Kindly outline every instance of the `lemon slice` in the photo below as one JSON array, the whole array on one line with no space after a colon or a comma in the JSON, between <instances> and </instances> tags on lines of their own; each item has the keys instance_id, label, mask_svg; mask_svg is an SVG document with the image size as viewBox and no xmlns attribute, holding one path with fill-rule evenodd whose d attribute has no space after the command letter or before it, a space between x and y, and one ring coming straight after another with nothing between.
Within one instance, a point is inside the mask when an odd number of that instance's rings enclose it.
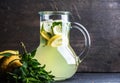
<instances>
[{"instance_id":1,"label":"lemon slice","mask_svg":"<svg viewBox=\"0 0 120 83\"><path fill-rule=\"evenodd\" d=\"M0 52L0 55L7 53L14 54L19 54L19 51L13 50L7 50Z\"/></svg>"},{"instance_id":2,"label":"lemon slice","mask_svg":"<svg viewBox=\"0 0 120 83\"><path fill-rule=\"evenodd\" d=\"M52 33L52 28L51 30L52 25L52 21L46 21L44 22L43 23L43 29L47 32Z\"/></svg>"},{"instance_id":3,"label":"lemon slice","mask_svg":"<svg viewBox=\"0 0 120 83\"><path fill-rule=\"evenodd\" d=\"M47 44L48 46L57 47L61 45L62 45L62 35L56 35L54 36L49 40Z\"/></svg>"},{"instance_id":4,"label":"lemon slice","mask_svg":"<svg viewBox=\"0 0 120 83\"><path fill-rule=\"evenodd\" d=\"M60 24L55 26L54 25L53 30L54 34L59 35L63 34L62 33L62 26Z\"/></svg>"},{"instance_id":5,"label":"lemon slice","mask_svg":"<svg viewBox=\"0 0 120 83\"><path fill-rule=\"evenodd\" d=\"M41 33L41 36L47 40L51 39L50 38L49 34L47 32L43 31L39 32Z\"/></svg>"}]
</instances>

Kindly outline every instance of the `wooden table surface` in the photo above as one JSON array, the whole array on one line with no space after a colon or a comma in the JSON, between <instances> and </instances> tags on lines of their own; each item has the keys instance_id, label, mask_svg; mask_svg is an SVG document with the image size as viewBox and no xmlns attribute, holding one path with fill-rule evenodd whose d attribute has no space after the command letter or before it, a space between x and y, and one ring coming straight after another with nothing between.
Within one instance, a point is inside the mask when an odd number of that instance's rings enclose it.
<instances>
[{"instance_id":1,"label":"wooden table surface","mask_svg":"<svg viewBox=\"0 0 120 83\"><path fill-rule=\"evenodd\" d=\"M54 82L57 83L120 83L120 73L76 73L73 77L67 80L62 81L58 82Z\"/></svg>"}]
</instances>

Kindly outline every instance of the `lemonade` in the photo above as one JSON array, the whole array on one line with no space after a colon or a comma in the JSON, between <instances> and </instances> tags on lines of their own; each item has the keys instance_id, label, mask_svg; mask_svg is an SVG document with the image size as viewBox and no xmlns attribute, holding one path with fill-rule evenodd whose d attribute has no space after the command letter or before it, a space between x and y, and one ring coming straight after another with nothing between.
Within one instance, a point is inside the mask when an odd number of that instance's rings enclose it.
<instances>
[{"instance_id":1,"label":"lemonade","mask_svg":"<svg viewBox=\"0 0 120 83\"><path fill-rule=\"evenodd\" d=\"M52 48L48 46L44 47L39 47L36 54L37 56L36 57L39 62L43 65L45 64L47 66L45 67L47 71L51 71L51 75L52 73L55 77L55 80L59 80L62 79L63 80L70 77L74 74L77 69L77 65L75 64L68 64L64 57L61 55L57 49L58 48Z\"/></svg>"},{"instance_id":2,"label":"lemonade","mask_svg":"<svg viewBox=\"0 0 120 83\"><path fill-rule=\"evenodd\" d=\"M51 71L51 75L52 73L55 77L55 80L63 80L68 78L72 76L74 76L72 75L76 72L78 65L79 59L76 55L72 49L69 44L69 37L70 23L68 22L62 22L62 20L50 20L46 21L42 21L40 25L40 45L37 49L37 51L35 57L40 63L40 64L45 65L47 66L45 67L47 71Z\"/></svg>"}]
</instances>

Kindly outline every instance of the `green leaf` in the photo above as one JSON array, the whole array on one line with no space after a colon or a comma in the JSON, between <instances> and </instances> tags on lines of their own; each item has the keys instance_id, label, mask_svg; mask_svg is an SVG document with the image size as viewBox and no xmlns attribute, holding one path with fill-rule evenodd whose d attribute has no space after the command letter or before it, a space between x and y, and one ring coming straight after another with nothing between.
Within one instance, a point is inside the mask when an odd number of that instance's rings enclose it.
<instances>
[{"instance_id":1,"label":"green leaf","mask_svg":"<svg viewBox=\"0 0 120 83\"><path fill-rule=\"evenodd\" d=\"M52 28L53 27L60 24L62 27L62 22L53 22Z\"/></svg>"},{"instance_id":2,"label":"green leaf","mask_svg":"<svg viewBox=\"0 0 120 83\"><path fill-rule=\"evenodd\" d=\"M25 50L25 53L21 55L21 61L23 65L21 67L17 68L11 72L9 73L7 73L6 77L5 75L5 79L9 79L4 81L7 81L3 83L50 83L54 82L54 77L55 76L51 75L51 72L47 72L45 69L45 64L44 66L40 66L42 65L35 59L34 58L36 51L37 50L32 51L31 53L27 53L27 50ZM25 48L25 47L23 44L24 48ZM3 81L0 81L1 82L0 83L2 82ZM1 80L3 80L1 79L0 79Z\"/></svg>"},{"instance_id":3,"label":"green leaf","mask_svg":"<svg viewBox=\"0 0 120 83\"><path fill-rule=\"evenodd\" d=\"M36 50L35 50L31 52L31 58L33 58L35 56L36 52Z\"/></svg>"}]
</instances>

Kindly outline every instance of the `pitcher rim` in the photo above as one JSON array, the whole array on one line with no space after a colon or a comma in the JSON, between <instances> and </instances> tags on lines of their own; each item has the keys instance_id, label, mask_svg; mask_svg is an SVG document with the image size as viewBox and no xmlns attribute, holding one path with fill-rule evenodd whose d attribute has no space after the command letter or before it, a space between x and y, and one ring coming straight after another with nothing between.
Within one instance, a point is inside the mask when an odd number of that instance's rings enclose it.
<instances>
[{"instance_id":1,"label":"pitcher rim","mask_svg":"<svg viewBox=\"0 0 120 83\"><path fill-rule=\"evenodd\" d=\"M50 15L58 14L59 15L69 15L71 13L68 11L41 11L39 12L38 13L38 14L43 15L47 14Z\"/></svg>"}]
</instances>

